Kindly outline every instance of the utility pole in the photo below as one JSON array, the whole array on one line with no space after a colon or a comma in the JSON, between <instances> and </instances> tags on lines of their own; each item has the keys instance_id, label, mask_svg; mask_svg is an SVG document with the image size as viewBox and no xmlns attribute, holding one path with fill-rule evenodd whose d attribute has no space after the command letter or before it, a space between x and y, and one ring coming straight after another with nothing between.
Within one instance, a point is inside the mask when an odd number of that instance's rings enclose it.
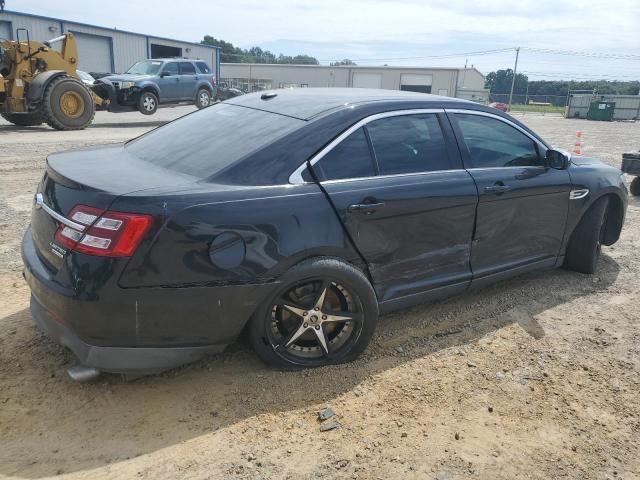
<instances>
[{"instance_id":1,"label":"utility pole","mask_svg":"<svg viewBox=\"0 0 640 480\"><path fill-rule=\"evenodd\" d=\"M513 73L512 83L509 98L508 107L508 111L511 111L511 107L514 89L516 79L517 71L518 58L520 49L520 47L516 47L516 52L515 63Z\"/></svg>"}]
</instances>

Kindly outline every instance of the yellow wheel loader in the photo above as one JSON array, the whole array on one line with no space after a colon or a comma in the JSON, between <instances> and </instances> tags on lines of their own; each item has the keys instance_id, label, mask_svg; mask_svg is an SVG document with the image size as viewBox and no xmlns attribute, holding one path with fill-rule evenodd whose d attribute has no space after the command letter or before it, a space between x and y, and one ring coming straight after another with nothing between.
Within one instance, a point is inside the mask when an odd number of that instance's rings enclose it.
<instances>
[{"instance_id":1,"label":"yellow wheel loader","mask_svg":"<svg viewBox=\"0 0 640 480\"><path fill-rule=\"evenodd\" d=\"M107 108L109 102L87 88L77 75L76 68L78 57L76 41L72 33L68 33L44 43L30 41L27 29L16 29L16 41L0 40L0 115L8 121L21 126L31 126L46 123L57 130L74 130L83 129L90 125L97 109ZM53 44L61 43L59 50L54 49Z\"/></svg>"}]
</instances>

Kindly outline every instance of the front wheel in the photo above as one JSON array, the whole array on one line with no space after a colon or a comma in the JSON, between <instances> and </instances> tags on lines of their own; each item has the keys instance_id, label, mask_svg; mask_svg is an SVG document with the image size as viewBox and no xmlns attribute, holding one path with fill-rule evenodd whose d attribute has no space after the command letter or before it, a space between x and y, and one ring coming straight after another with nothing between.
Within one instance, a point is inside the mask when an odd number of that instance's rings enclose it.
<instances>
[{"instance_id":1,"label":"front wheel","mask_svg":"<svg viewBox=\"0 0 640 480\"><path fill-rule=\"evenodd\" d=\"M77 79L65 76L61 76L53 80L47 85L39 113L42 119L50 126L58 130L79 130L88 127L93 120L95 113L95 107L93 99L88 89Z\"/></svg>"},{"instance_id":2,"label":"front wheel","mask_svg":"<svg viewBox=\"0 0 640 480\"><path fill-rule=\"evenodd\" d=\"M630 191L633 196L640 196L640 177L635 177L632 181L630 185Z\"/></svg>"},{"instance_id":3,"label":"front wheel","mask_svg":"<svg viewBox=\"0 0 640 480\"><path fill-rule=\"evenodd\" d=\"M208 107L211 102L211 95L209 91L204 88L200 88L197 93L195 104L199 110Z\"/></svg>"},{"instance_id":4,"label":"front wheel","mask_svg":"<svg viewBox=\"0 0 640 480\"><path fill-rule=\"evenodd\" d=\"M356 358L368 345L373 335L378 317L377 301L373 289L364 274L354 267L337 259L329 258L317 258L302 262L285 274L282 285L252 318L249 328L250 341L259 357L267 364L284 369L309 368L350 361Z\"/></svg>"},{"instance_id":5,"label":"front wheel","mask_svg":"<svg viewBox=\"0 0 640 480\"><path fill-rule=\"evenodd\" d=\"M138 108L141 113L145 115L151 115L155 113L158 107L158 97L154 93L150 92L143 92L140 97L138 104Z\"/></svg>"}]
</instances>

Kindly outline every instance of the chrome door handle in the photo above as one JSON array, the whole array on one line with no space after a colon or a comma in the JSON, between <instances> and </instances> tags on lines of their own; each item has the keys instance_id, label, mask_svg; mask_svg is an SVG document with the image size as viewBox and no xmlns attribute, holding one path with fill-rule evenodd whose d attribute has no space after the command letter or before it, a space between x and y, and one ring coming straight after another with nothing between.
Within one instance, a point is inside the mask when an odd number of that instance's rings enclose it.
<instances>
[{"instance_id":1,"label":"chrome door handle","mask_svg":"<svg viewBox=\"0 0 640 480\"><path fill-rule=\"evenodd\" d=\"M363 213L368 215L374 213L385 206L384 201L379 203L357 204L350 205L347 210L350 212L358 212Z\"/></svg>"},{"instance_id":2,"label":"chrome door handle","mask_svg":"<svg viewBox=\"0 0 640 480\"><path fill-rule=\"evenodd\" d=\"M498 194L503 193L511 189L511 187L506 185L502 185L496 184L496 185L485 187L484 190L485 192L490 193Z\"/></svg>"}]
</instances>

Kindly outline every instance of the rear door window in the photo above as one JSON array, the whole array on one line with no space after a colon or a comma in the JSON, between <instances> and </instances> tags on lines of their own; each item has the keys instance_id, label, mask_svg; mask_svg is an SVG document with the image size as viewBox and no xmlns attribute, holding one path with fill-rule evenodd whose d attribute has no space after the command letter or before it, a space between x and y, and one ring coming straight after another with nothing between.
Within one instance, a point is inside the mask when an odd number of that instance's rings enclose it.
<instances>
[{"instance_id":1,"label":"rear door window","mask_svg":"<svg viewBox=\"0 0 640 480\"><path fill-rule=\"evenodd\" d=\"M417 114L388 117L369 123L367 127L380 171L380 175L387 175L426 172L451 169L451 165L445 140L436 114Z\"/></svg>"},{"instance_id":2,"label":"rear door window","mask_svg":"<svg viewBox=\"0 0 640 480\"><path fill-rule=\"evenodd\" d=\"M180 74L183 75L195 75L196 72L193 64L189 62L180 62Z\"/></svg>"},{"instance_id":3,"label":"rear door window","mask_svg":"<svg viewBox=\"0 0 640 480\"><path fill-rule=\"evenodd\" d=\"M374 163L366 137L363 128L360 128L337 145L323 157L319 161L313 168L318 171L321 179L326 180L331 180L368 177L375 175Z\"/></svg>"},{"instance_id":4,"label":"rear door window","mask_svg":"<svg viewBox=\"0 0 640 480\"><path fill-rule=\"evenodd\" d=\"M133 155L152 164L171 170L201 178L205 178L213 175L303 126L305 121L269 112L221 103L183 117L162 127L156 129L126 144L127 151Z\"/></svg>"},{"instance_id":5,"label":"rear door window","mask_svg":"<svg viewBox=\"0 0 640 480\"><path fill-rule=\"evenodd\" d=\"M196 65L198 69L199 73L203 74L207 74L211 73L211 69L209 67L206 62L196 62Z\"/></svg>"}]
</instances>

